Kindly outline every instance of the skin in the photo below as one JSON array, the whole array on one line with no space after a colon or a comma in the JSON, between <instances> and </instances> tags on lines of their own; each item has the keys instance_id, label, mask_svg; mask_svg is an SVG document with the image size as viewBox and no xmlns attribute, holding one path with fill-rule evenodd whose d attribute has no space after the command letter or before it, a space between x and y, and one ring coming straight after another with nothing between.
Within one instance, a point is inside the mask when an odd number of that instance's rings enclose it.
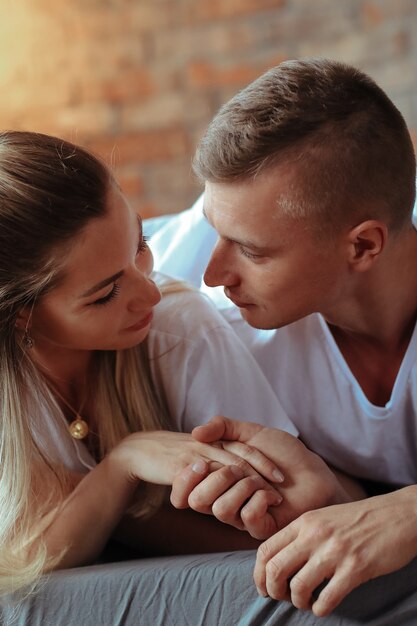
<instances>
[{"instance_id":1,"label":"skin","mask_svg":"<svg viewBox=\"0 0 417 626\"><path fill-rule=\"evenodd\" d=\"M300 220L286 215L280 207L279 198L285 197L291 185L302 185L293 166L278 165L258 175L255 179L226 183L207 183L204 208L207 219L218 232L219 238L205 273L205 283L210 286L223 285L227 296L239 306L242 316L252 326L265 329L279 328L315 312L322 313L346 361L369 400L378 406L388 401L414 327L417 314L417 234L410 221L400 233L391 233L386 223L375 219L358 222L352 216L352 222L330 236L318 235L313 217ZM398 569L417 556L417 535L415 521L417 502L417 486L411 486L394 493L305 513L274 535L259 548L255 573L255 580L261 592L277 599L289 599L299 608L311 608L316 615L325 615L332 611L350 590L367 580ZM190 474L174 485L177 497L192 502L197 482ZM330 581L313 604L312 591L325 579ZM218 496L208 483L204 506L209 506L211 497ZM221 496L224 508L228 493ZM234 512L230 509L227 513L232 521Z\"/></svg>"},{"instance_id":2,"label":"skin","mask_svg":"<svg viewBox=\"0 0 417 626\"><path fill-rule=\"evenodd\" d=\"M246 477L236 482L237 477L230 472L230 468L224 467L212 473L203 481L194 468L184 470L179 477L187 484L194 483L191 495L184 493L179 480L174 482L170 500L178 508L190 506L201 513L212 513L220 520L242 530L247 530L257 539L266 539L306 511L336 503L348 502L355 498L364 497L364 492L353 482L339 479L319 456L308 450L300 440L288 433L275 429L263 427L259 424L233 420L217 415L209 423L194 429L192 434L195 439L202 442L207 442L220 440L244 443L260 450L272 460L279 463L284 472L284 481L278 485L284 501L277 506L269 499L270 493L263 490L255 477ZM205 470L201 467L201 474Z\"/></svg>"},{"instance_id":3,"label":"skin","mask_svg":"<svg viewBox=\"0 0 417 626\"><path fill-rule=\"evenodd\" d=\"M116 186L112 186L108 193L106 214L89 222L66 252L62 278L59 284L32 307L21 311L17 324L18 333L27 329L35 344L29 355L38 367L72 406L79 407L82 399L88 397L82 412L92 429L99 417L96 413L92 394L88 395L89 368L94 350L114 350L132 347L143 341L149 332L153 309L162 296L150 276L153 265L152 255L143 237L140 221ZM242 444L240 450L235 446L229 451L227 442L222 446L197 442L187 433L161 432L135 432L124 439L92 470L79 480L72 480L73 488L60 507L46 516L38 529L44 540L50 557L56 559L54 566L69 567L88 562L99 554L131 503L138 483L143 480L165 485L172 484L175 476L187 466L199 462L209 463L213 471L224 465L235 465L239 477L254 475L276 504L281 498L271 483L276 479L277 466L258 450ZM39 501L46 499L47 485L44 479L37 484ZM253 546L253 539L241 536L238 547ZM91 519L95 520L93 534L84 531L91 526ZM63 404L62 408L70 420L74 417Z\"/></svg>"}]
</instances>

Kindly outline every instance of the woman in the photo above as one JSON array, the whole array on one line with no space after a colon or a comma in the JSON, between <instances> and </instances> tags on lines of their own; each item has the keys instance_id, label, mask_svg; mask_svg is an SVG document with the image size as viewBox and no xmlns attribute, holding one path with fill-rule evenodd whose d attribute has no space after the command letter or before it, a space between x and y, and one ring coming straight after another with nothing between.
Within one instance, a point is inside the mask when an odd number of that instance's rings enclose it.
<instances>
[{"instance_id":1,"label":"woman","mask_svg":"<svg viewBox=\"0 0 417 626\"><path fill-rule=\"evenodd\" d=\"M152 275L152 256L143 234L141 221L128 205L107 167L83 149L57 138L26 132L0 133L0 487L0 594L26 585L50 568L79 565L96 557L127 510L143 517L155 510L161 501L161 492L144 483L170 484L181 469L198 460L210 461L212 469L237 463L247 475L262 473L270 482L279 480L274 463L252 449L250 466L245 460L249 448L238 443L219 445L200 444L188 436L167 429L188 430L219 412L248 419L280 420L283 428L295 433L254 361L213 308L200 295L177 284L163 284L164 301ZM258 475L256 487L275 493L270 503L281 501L279 494Z\"/></svg>"}]
</instances>

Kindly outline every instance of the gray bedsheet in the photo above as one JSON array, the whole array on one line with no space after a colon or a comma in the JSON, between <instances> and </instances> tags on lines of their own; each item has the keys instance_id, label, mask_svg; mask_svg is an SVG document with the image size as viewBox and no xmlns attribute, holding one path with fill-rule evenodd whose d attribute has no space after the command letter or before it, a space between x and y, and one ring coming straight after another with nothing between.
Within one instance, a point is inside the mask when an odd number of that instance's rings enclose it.
<instances>
[{"instance_id":1,"label":"gray bedsheet","mask_svg":"<svg viewBox=\"0 0 417 626\"><path fill-rule=\"evenodd\" d=\"M368 583L352 593L330 618L316 618L309 612L298 611L288 603L258 598L252 577L255 554L252 550L239 552L172 557L162 557L97 565L56 572L46 578L37 593L23 601L18 607L10 602L0 610L0 622L6 626L252 626L349 626L367 624L374 626L417 626L417 560L396 574L382 577Z\"/></svg>"}]
</instances>

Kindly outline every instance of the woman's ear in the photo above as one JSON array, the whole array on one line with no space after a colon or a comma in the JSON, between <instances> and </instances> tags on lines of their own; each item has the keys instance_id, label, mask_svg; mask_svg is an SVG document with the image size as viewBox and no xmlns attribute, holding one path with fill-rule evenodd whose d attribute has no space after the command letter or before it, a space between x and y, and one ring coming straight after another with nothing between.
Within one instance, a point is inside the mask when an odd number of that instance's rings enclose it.
<instances>
[{"instance_id":1,"label":"woman's ear","mask_svg":"<svg viewBox=\"0 0 417 626\"><path fill-rule=\"evenodd\" d=\"M378 259L385 247L388 236L388 229L385 223L375 220L367 220L354 227L348 234L349 248L349 262L353 270L359 272L368 271Z\"/></svg>"},{"instance_id":2,"label":"woman's ear","mask_svg":"<svg viewBox=\"0 0 417 626\"><path fill-rule=\"evenodd\" d=\"M18 330L24 331L28 329L29 322L31 314L31 307L26 307L20 311L16 319L15 325Z\"/></svg>"}]
</instances>

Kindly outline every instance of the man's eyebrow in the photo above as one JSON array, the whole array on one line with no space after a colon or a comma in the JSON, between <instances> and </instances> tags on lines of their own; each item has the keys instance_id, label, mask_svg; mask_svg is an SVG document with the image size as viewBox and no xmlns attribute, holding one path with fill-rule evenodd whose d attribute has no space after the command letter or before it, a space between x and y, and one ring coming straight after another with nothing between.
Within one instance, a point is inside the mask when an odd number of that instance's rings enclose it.
<instances>
[{"instance_id":1,"label":"man's eyebrow","mask_svg":"<svg viewBox=\"0 0 417 626\"><path fill-rule=\"evenodd\" d=\"M123 269L115 274L97 283L81 295L81 298L85 298L90 296L99 291L108 285L114 282L120 278L124 273Z\"/></svg>"},{"instance_id":2,"label":"man's eyebrow","mask_svg":"<svg viewBox=\"0 0 417 626\"><path fill-rule=\"evenodd\" d=\"M90 296L99 291L108 285L114 282L124 275L124 271L122 270L113 275L97 283L81 295L81 298L85 298ZM139 229L139 239L142 239L143 235L143 227L142 218L137 214L137 221Z\"/></svg>"},{"instance_id":3,"label":"man's eyebrow","mask_svg":"<svg viewBox=\"0 0 417 626\"><path fill-rule=\"evenodd\" d=\"M269 250L269 248L264 246L258 246L249 240L242 240L229 237L224 237L224 239L228 241L236 244L245 248L248 248L255 251L260 252L264 252ZM208 222L207 214L203 206L202 213L204 217Z\"/></svg>"}]
</instances>

